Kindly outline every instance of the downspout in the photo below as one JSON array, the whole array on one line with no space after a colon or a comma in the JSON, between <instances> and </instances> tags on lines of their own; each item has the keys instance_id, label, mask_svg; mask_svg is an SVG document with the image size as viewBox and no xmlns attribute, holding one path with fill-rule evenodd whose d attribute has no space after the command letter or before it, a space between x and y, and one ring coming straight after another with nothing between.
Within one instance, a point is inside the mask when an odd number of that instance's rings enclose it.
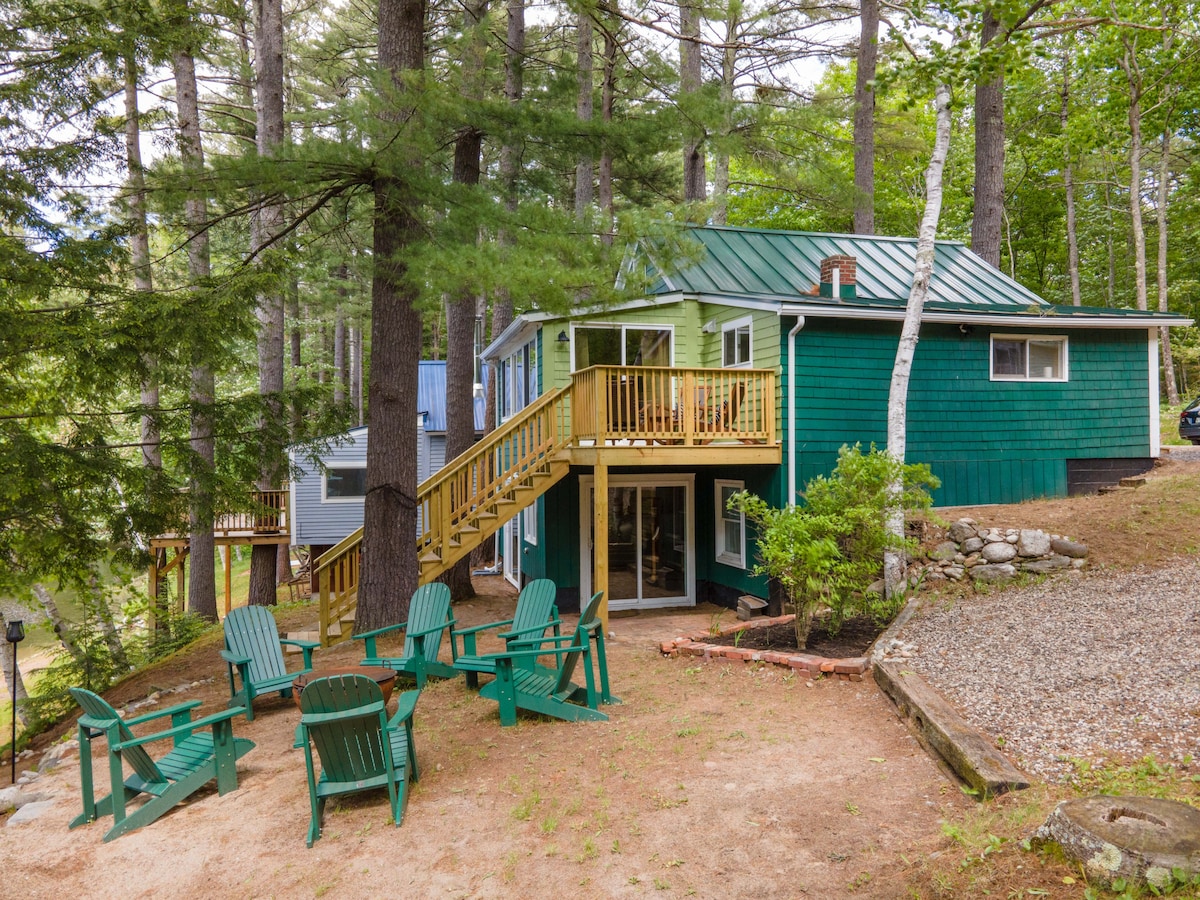
<instances>
[{"instance_id":1,"label":"downspout","mask_svg":"<svg viewBox=\"0 0 1200 900\"><path fill-rule=\"evenodd\" d=\"M796 412L794 399L795 391L795 357L796 336L805 324L805 317L798 314L796 323L788 333L788 381L787 400L788 422L787 430L788 440L788 485L787 506L791 507L795 505L796 487Z\"/></svg>"}]
</instances>

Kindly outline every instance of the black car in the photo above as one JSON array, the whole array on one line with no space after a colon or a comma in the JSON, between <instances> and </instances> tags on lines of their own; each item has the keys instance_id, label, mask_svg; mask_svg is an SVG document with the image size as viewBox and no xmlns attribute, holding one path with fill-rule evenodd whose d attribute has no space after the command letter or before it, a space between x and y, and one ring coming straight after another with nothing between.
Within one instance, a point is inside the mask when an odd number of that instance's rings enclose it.
<instances>
[{"instance_id":1,"label":"black car","mask_svg":"<svg viewBox=\"0 0 1200 900\"><path fill-rule=\"evenodd\" d=\"M1196 397L1180 414L1179 433L1180 437L1189 440L1195 445L1200 445L1200 397Z\"/></svg>"}]
</instances>

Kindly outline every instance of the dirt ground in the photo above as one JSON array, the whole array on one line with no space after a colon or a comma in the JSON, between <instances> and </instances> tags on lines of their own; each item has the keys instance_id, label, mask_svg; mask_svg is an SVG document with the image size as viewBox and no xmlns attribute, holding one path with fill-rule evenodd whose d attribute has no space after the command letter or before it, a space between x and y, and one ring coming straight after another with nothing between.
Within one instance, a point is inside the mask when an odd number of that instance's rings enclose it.
<instances>
[{"instance_id":1,"label":"dirt ground","mask_svg":"<svg viewBox=\"0 0 1200 900\"><path fill-rule=\"evenodd\" d=\"M1083 885L1061 861L1010 849L1056 800L1041 787L993 802L986 813L915 742L871 680L806 682L772 666L661 657L656 642L707 629L719 609L704 608L612 619L608 658L614 692L622 698L607 723L577 724L525 717L513 728L500 728L495 704L470 693L461 679L430 684L417 707L415 736L421 779L412 790L403 827L388 825L386 798L373 792L329 806L323 838L310 850L304 846L309 813L302 751L291 748L298 714L291 699L260 699L254 723L236 720L234 732L258 744L239 764L240 789L222 798L208 789L150 826L105 845L106 820L71 831L65 826L78 810L78 759L73 755L34 785L53 799L54 808L30 825L0 829L4 897L348 897L452 898L639 897L865 898L1006 896L1081 897ZM1090 542L1096 567L1148 564L1199 547L1200 464L1172 463L1139 492L971 511L982 523L1047 528ZM163 699L163 704L201 698L202 713L224 707L228 689L214 634L162 665L129 679L107 694L118 705L198 679L201 686ZM463 626L505 617L516 598L497 578L478 579L481 597L454 606ZM317 654L318 666L356 663L360 646L352 642ZM996 853L973 855L963 832L981 828ZM313 619L309 609L281 611L281 626L301 629ZM72 733L69 723L34 744L40 754L54 737Z\"/></svg>"}]
</instances>

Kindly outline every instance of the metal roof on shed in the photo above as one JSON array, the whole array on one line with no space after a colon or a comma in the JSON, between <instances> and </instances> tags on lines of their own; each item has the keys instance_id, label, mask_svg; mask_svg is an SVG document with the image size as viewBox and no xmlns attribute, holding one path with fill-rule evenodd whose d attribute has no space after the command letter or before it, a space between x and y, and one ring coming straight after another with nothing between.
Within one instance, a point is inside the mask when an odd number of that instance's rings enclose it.
<instances>
[{"instance_id":1,"label":"metal roof on shed","mask_svg":"<svg viewBox=\"0 0 1200 900\"><path fill-rule=\"evenodd\" d=\"M700 259L682 264L677 271L661 274L653 293L680 291L687 293L772 295L785 301L810 297L820 281L820 260L835 255L853 256L857 264L857 301L906 301L912 282L917 246L916 238L828 234L709 226L692 228L688 233L705 247ZM960 242L938 241L935 248L934 272L930 285L929 302L1014 309L1051 304L983 261Z\"/></svg>"},{"instance_id":2,"label":"metal roof on shed","mask_svg":"<svg viewBox=\"0 0 1200 900\"><path fill-rule=\"evenodd\" d=\"M420 361L419 368L417 407L418 413L425 415L424 429L428 432L445 432L447 428L446 403L446 363L442 361ZM485 418L485 401L483 397L474 397L474 427L476 431L483 431Z\"/></svg>"}]
</instances>

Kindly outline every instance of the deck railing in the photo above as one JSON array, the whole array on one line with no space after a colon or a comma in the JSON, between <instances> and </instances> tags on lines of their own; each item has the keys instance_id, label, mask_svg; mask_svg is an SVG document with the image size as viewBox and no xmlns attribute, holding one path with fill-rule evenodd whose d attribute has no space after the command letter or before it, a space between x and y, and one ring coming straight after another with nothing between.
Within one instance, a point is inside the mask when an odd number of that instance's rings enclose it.
<instances>
[{"instance_id":1,"label":"deck railing","mask_svg":"<svg viewBox=\"0 0 1200 900\"><path fill-rule=\"evenodd\" d=\"M276 490L253 490L250 495L251 510L221 514L214 522L214 533L219 536L228 536L234 533L241 533L286 535L290 533L290 491L287 487Z\"/></svg>"},{"instance_id":2,"label":"deck railing","mask_svg":"<svg viewBox=\"0 0 1200 900\"><path fill-rule=\"evenodd\" d=\"M700 445L723 439L748 443L774 443L776 414L774 374L773 370L597 366L574 373L572 391L573 438L577 441L604 442L639 439L665 444Z\"/></svg>"}]
</instances>

